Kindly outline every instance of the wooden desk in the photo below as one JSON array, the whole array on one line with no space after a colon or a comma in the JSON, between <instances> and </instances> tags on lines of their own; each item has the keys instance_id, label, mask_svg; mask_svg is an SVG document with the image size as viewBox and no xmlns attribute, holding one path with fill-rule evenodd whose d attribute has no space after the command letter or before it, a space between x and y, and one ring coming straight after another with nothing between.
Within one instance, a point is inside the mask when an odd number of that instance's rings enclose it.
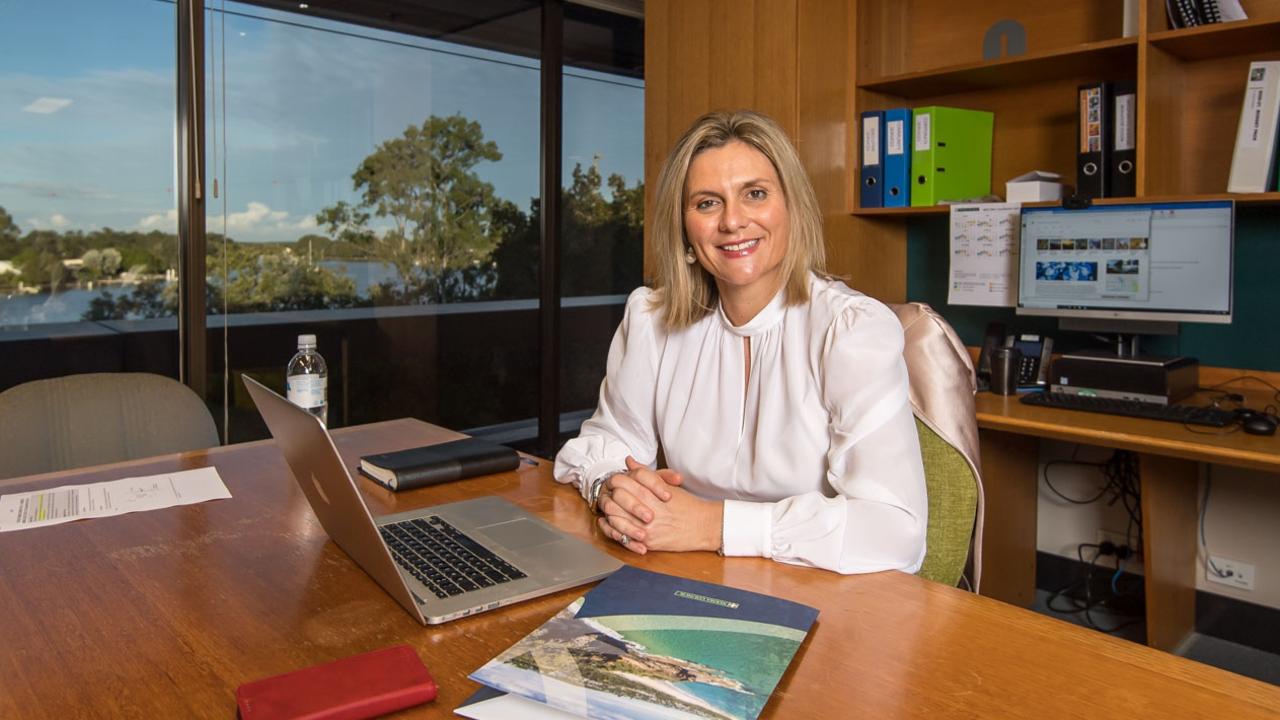
<instances>
[{"instance_id":1,"label":"wooden desk","mask_svg":"<svg viewBox=\"0 0 1280 720\"><path fill-rule=\"evenodd\" d=\"M1215 435L1213 428L1197 428L1199 433L1175 423L1021 405L1016 397L979 392L976 399L986 503L983 551L982 594L1027 607L1034 601L1039 439L1044 438L1134 451L1138 454L1144 538L1143 557L1148 645L1165 650L1175 649L1194 628L1198 505L1197 496L1198 462L1221 464L1280 473L1280 436L1251 436L1238 431ZM1249 407L1266 407L1269 395L1250 393Z\"/></svg>"},{"instance_id":2,"label":"wooden desk","mask_svg":"<svg viewBox=\"0 0 1280 720\"><path fill-rule=\"evenodd\" d=\"M408 715L444 718L478 687L465 676L567 605L582 588L434 627L421 627L346 557L322 532L272 443L250 444L6 482L4 493L214 465L234 499L0 535L0 629L0 717L234 717L234 687L248 680L403 642L413 644L442 686L438 701ZM709 553L633 556L609 542L600 545L637 566L790 598L822 609L818 622L764 712L772 718L1135 717L1275 718L1280 689L899 572L847 577L755 559L724 559ZM574 490L552 482L548 463L514 472L397 495L360 480L374 514L486 494L499 494L582 537L597 541L589 514ZM335 431L336 443L346 459L456 436L418 421L402 420Z\"/></svg>"}]
</instances>

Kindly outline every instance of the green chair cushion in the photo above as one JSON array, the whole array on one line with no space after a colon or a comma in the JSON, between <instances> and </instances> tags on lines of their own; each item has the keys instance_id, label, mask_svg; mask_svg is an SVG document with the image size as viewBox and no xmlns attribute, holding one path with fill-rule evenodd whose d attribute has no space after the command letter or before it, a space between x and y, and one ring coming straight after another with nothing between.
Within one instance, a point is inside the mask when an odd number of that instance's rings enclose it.
<instances>
[{"instance_id":1,"label":"green chair cushion","mask_svg":"<svg viewBox=\"0 0 1280 720\"><path fill-rule=\"evenodd\" d=\"M963 573L968 556L977 507L977 481L964 456L916 417L927 488L928 510L927 547L925 559L918 574L928 579L953 586L957 585Z\"/></svg>"}]
</instances>

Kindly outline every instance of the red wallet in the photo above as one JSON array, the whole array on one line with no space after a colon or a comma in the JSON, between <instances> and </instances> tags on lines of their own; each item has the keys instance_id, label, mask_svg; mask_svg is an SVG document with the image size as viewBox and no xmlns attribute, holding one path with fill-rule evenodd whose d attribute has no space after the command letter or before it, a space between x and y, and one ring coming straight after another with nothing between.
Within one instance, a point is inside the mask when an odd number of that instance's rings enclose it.
<instances>
[{"instance_id":1,"label":"red wallet","mask_svg":"<svg viewBox=\"0 0 1280 720\"><path fill-rule=\"evenodd\" d=\"M245 683L237 688L236 697L240 717L244 720L355 720L374 717L434 700L437 693L437 685L411 645L400 645Z\"/></svg>"}]
</instances>

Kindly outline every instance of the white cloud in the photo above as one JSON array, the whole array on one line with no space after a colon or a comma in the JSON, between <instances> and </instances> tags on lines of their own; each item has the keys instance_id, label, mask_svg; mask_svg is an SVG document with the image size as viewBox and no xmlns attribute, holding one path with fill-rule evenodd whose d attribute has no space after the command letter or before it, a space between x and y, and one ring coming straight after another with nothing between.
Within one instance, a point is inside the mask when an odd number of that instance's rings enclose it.
<instances>
[{"instance_id":1,"label":"white cloud","mask_svg":"<svg viewBox=\"0 0 1280 720\"><path fill-rule=\"evenodd\" d=\"M25 222L34 229L57 228L59 229L67 227L71 221L64 215L60 213L54 213L47 218L36 217L28 218Z\"/></svg>"},{"instance_id":2,"label":"white cloud","mask_svg":"<svg viewBox=\"0 0 1280 720\"><path fill-rule=\"evenodd\" d=\"M139 227L145 229L153 229L176 230L178 215L176 209L171 209L166 212L153 214L143 217L138 223Z\"/></svg>"},{"instance_id":3,"label":"white cloud","mask_svg":"<svg viewBox=\"0 0 1280 720\"><path fill-rule=\"evenodd\" d=\"M41 97L22 108L22 111L39 114L52 114L67 107L74 102L70 99L65 98Z\"/></svg>"},{"instance_id":4,"label":"white cloud","mask_svg":"<svg viewBox=\"0 0 1280 720\"><path fill-rule=\"evenodd\" d=\"M286 219L290 213L286 211L274 211L264 203L252 201L248 203L245 211L230 213L226 218L226 225L228 230L246 231L255 229L265 222L278 223ZM221 227L221 217L214 216L209 219L209 228Z\"/></svg>"},{"instance_id":5,"label":"white cloud","mask_svg":"<svg viewBox=\"0 0 1280 720\"><path fill-rule=\"evenodd\" d=\"M313 230L318 227L314 214L308 214L299 221L295 223L283 223L279 226L283 229Z\"/></svg>"}]
</instances>

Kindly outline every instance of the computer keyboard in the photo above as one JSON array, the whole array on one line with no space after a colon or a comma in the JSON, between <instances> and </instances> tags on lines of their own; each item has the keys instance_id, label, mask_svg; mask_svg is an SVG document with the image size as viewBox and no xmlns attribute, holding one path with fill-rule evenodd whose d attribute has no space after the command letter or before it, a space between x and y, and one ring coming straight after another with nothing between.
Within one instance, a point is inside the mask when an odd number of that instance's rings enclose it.
<instances>
[{"instance_id":1,"label":"computer keyboard","mask_svg":"<svg viewBox=\"0 0 1280 720\"><path fill-rule=\"evenodd\" d=\"M1021 397L1021 402L1030 405L1101 413L1222 428L1234 423L1236 417L1235 412L1216 408L1181 405L1163 405L1138 401L1054 392L1034 392Z\"/></svg>"},{"instance_id":2,"label":"computer keyboard","mask_svg":"<svg viewBox=\"0 0 1280 720\"><path fill-rule=\"evenodd\" d=\"M444 598L526 577L524 573L437 516L430 516L382 526L380 530L397 563L439 597Z\"/></svg>"}]
</instances>

